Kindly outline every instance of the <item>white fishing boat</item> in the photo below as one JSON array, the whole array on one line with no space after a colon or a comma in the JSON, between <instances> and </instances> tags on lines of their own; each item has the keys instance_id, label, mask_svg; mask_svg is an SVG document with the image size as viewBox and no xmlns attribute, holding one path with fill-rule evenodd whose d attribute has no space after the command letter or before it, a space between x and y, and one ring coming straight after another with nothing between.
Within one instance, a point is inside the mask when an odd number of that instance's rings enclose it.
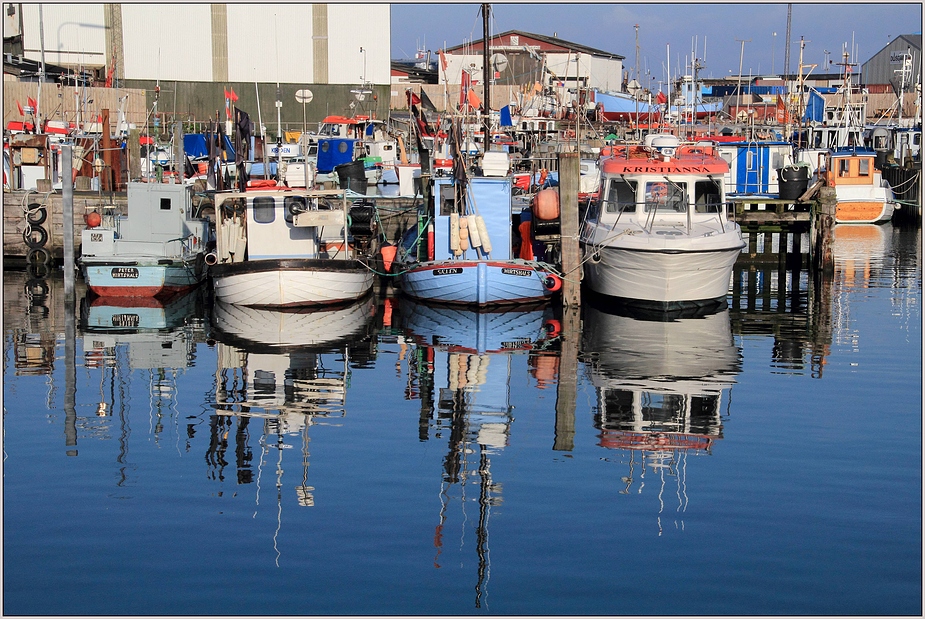
<instances>
[{"instance_id":1,"label":"white fishing boat","mask_svg":"<svg viewBox=\"0 0 925 619\"><path fill-rule=\"evenodd\" d=\"M212 229L209 221L201 217L192 203L190 190L183 184L129 182L128 187L128 209L125 215L102 215L93 211L86 216L87 228L82 231L79 261L88 287L97 295L105 297L163 297L187 290L201 283L207 274L205 256L212 241Z\"/></svg>"},{"instance_id":2,"label":"white fishing boat","mask_svg":"<svg viewBox=\"0 0 925 619\"><path fill-rule=\"evenodd\" d=\"M580 239L585 258L584 267L585 283L596 293L629 301L666 308L712 301L726 297L734 263L745 245L738 225L727 218L724 178L729 166L710 145L682 145L675 135L652 134L640 145L604 147L601 160L601 198L591 204L582 223Z\"/></svg>"},{"instance_id":3,"label":"white fishing boat","mask_svg":"<svg viewBox=\"0 0 925 619\"><path fill-rule=\"evenodd\" d=\"M226 303L261 308L286 308L345 303L359 299L369 292L373 283L373 272L368 264L373 242L373 207L349 206L344 190L298 191L268 185L252 191L216 193L215 200L217 240L215 252L208 255L216 298Z\"/></svg>"}]
</instances>

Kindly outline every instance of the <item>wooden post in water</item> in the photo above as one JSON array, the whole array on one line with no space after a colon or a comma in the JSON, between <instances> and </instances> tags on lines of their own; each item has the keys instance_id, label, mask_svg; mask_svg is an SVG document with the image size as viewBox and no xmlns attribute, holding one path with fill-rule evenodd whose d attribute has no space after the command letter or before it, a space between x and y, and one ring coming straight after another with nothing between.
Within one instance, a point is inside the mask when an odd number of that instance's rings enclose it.
<instances>
[{"instance_id":1,"label":"wooden post in water","mask_svg":"<svg viewBox=\"0 0 925 619\"><path fill-rule=\"evenodd\" d=\"M834 187L823 187L820 192L816 203L811 224L811 231L814 267L824 273L834 273L834 265L833 243L834 239L835 212L837 201Z\"/></svg>"},{"instance_id":2,"label":"wooden post in water","mask_svg":"<svg viewBox=\"0 0 925 619\"><path fill-rule=\"evenodd\" d=\"M64 399L65 421L65 445L69 448L66 453L69 456L77 456L76 407L76 320L74 232L73 185L73 173L72 145L68 143L62 145L62 189L64 282L65 330L65 384Z\"/></svg>"},{"instance_id":3,"label":"wooden post in water","mask_svg":"<svg viewBox=\"0 0 925 619\"><path fill-rule=\"evenodd\" d=\"M580 153L559 153L559 180L561 255L561 269L563 274L562 295L563 310L562 323L562 341L557 388L556 416L554 450L572 451L574 444L575 411L576 405L579 344L581 333L580 310L580 286L581 264L580 248L578 240L579 222L578 194L580 170Z\"/></svg>"},{"instance_id":4,"label":"wooden post in water","mask_svg":"<svg viewBox=\"0 0 925 619\"><path fill-rule=\"evenodd\" d=\"M555 426L555 434L553 450L560 451L572 451L574 447L575 421L575 414L577 398L577 383L579 344L581 333L580 309L577 305L563 308L561 346L558 374Z\"/></svg>"},{"instance_id":5,"label":"wooden post in water","mask_svg":"<svg viewBox=\"0 0 925 619\"><path fill-rule=\"evenodd\" d=\"M559 153L559 192L560 206L561 266L563 281L561 292L563 305L567 307L580 307L581 253L578 239L579 227L579 208L578 197L580 170L580 153L576 152Z\"/></svg>"}]
</instances>

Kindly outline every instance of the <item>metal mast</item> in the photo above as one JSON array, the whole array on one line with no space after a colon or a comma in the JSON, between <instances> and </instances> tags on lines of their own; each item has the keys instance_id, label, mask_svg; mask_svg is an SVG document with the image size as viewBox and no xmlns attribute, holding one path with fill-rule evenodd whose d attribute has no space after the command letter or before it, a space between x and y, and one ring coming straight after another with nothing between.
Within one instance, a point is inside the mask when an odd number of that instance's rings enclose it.
<instances>
[{"instance_id":1,"label":"metal mast","mask_svg":"<svg viewBox=\"0 0 925 619\"><path fill-rule=\"evenodd\" d=\"M489 40L489 24L490 4L484 2L481 7L483 22L483 77L484 99L484 114L483 118L484 134L484 142L483 146L484 152L488 151L491 140L491 132L490 134L491 120L490 77L490 64L489 53L490 49Z\"/></svg>"}]
</instances>

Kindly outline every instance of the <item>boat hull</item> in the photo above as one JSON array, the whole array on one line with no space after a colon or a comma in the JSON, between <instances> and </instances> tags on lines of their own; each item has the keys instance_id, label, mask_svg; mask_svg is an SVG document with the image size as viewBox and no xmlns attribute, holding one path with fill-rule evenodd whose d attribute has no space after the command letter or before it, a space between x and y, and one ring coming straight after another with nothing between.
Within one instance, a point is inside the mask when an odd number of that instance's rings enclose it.
<instances>
[{"instance_id":1,"label":"boat hull","mask_svg":"<svg viewBox=\"0 0 925 619\"><path fill-rule=\"evenodd\" d=\"M710 302L727 297L733 267L742 247L705 251L647 250L601 247L585 264L585 284L593 291L603 295L667 307L690 303Z\"/></svg>"},{"instance_id":2,"label":"boat hull","mask_svg":"<svg viewBox=\"0 0 925 619\"><path fill-rule=\"evenodd\" d=\"M401 274L399 279L402 292L413 298L431 302L482 307L494 305L516 304L547 300L558 291L557 276L547 267L539 263L518 260L506 261L484 261L439 261L420 263Z\"/></svg>"},{"instance_id":3,"label":"boat hull","mask_svg":"<svg viewBox=\"0 0 925 619\"><path fill-rule=\"evenodd\" d=\"M891 220L894 209L894 203L883 200L839 200L836 205L835 216L836 223L852 224L884 223Z\"/></svg>"},{"instance_id":4,"label":"boat hull","mask_svg":"<svg viewBox=\"0 0 925 619\"><path fill-rule=\"evenodd\" d=\"M83 258L84 275L88 288L95 294L102 297L165 297L189 290L201 283L206 274L203 257L199 256L185 259L163 259L146 263L143 259L135 260L128 260L124 257L116 261Z\"/></svg>"},{"instance_id":5,"label":"boat hull","mask_svg":"<svg viewBox=\"0 0 925 619\"><path fill-rule=\"evenodd\" d=\"M212 273L215 297L226 303L257 308L279 308L320 306L354 301L365 295L372 287L374 276L372 271L359 261L349 261L314 259L267 259L247 262L217 264L212 267Z\"/></svg>"}]
</instances>

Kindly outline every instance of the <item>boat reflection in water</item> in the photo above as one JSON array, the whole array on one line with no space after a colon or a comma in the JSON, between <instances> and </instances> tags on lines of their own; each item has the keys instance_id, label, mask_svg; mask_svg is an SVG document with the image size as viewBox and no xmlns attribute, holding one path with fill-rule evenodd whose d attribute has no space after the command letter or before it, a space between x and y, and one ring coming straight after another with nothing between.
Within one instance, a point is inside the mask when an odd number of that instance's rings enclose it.
<instances>
[{"instance_id":1,"label":"boat reflection in water","mask_svg":"<svg viewBox=\"0 0 925 619\"><path fill-rule=\"evenodd\" d=\"M585 305L583 351L591 380L597 392L596 426L600 429L600 444L603 448L622 450L629 453L629 472L622 480L627 486L620 492L627 495L638 481L637 493L642 493L647 472L656 475L660 485L659 535L662 531L661 516L666 477L675 477L680 513L686 509L686 462L688 454L709 454L717 441L723 438L723 421L724 392L728 404L729 393L741 368L741 352L733 340L729 312L725 304L670 315L630 313L626 308L606 312L593 303ZM641 467L639 480L634 477L637 464Z\"/></svg>"},{"instance_id":2,"label":"boat reflection in water","mask_svg":"<svg viewBox=\"0 0 925 619\"><path fill-rule=\"evenodd\" d=\"M272 450L277 450L276 469L277 506L282 500L283 451L292 446L285 443L287 436L300 436L302 479L296 490L298 505L314 506L313 487L307 484L309 428L320 420L345 415L351 344L367 336L376 310L373 298L368 294L364 299L344 307L291 311L250 308L216 301L212 316L212 335L217 341L215 412L210 419L211 444L207 456L215 478L222 479L229 434L234 436L238 484L253 483L252 451L248 442L253 423L258 423L260 454L258 468L257 505L259 501L259 478L263 466ZM277 518L277 533L281 521Z\"/></svg>"},{"instance_id":3,"label":"boat reflection in water","mask_svg":"<svg viewBox=\"0 0 925 619\"><path fill-rule=\"evenodd\" d=\"M402 348L411 354L409 383L417 386L406 397L421 399L420 440L447 437L448 446L441 483L439 521L435 530L435 569L445 561L452 565L454 558L442 559L444 528L450 524L458 524L463 537L468 526L475 528L478 565L475 606L479 608L486 591L490 571L488 527L492 507L502 503L501 484L492 479L491 457L499 454L507 446L514 418L511 400L511 381L515 355L529 355L527 366L540 383L537 369L545 367L535 359L558 359L557 355L542 354L551 345L558 328L549 307L514 311L483 311L431 306L401 299L398 322L402 336ZM467 501L478 501L478 519L466 519L465 506ZM470 491L478 495L475 499L468 497ZM458 503L458 512L451 506Z\"/></svg>"},{"instance_id":4,"label":"boat reflection in water","mask_svg":"<svg viewBox=\"0 0 925 619\"><path fill-rule=\"evenodd\" d=\"M148 372L150 424L156 443L163 435L166 420L172 417L179 440L179 422L177 382L178 375L195 364L196 344L205 341L208 327L204 317L203 291L198 289L163 299L151 297L97 297L91 294L81 301L80 321L85 367L100 370L100 397L96 413L99 418L118 417L122 433L120 463L127 450L129 395L126 385L138 379L129 376L136 371Z\"/></svg>"}]
</instances>

